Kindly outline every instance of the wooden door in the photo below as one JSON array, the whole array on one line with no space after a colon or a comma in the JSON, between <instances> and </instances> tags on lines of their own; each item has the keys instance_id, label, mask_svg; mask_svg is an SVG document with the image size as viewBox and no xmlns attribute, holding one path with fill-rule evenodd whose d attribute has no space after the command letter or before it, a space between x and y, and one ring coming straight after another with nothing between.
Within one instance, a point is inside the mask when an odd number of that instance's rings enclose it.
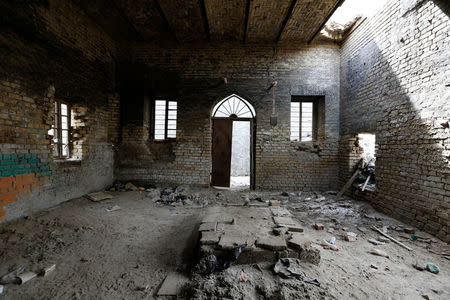
<instances>
[{"instance_id":1,"label":"wooden door","mask_svg":"<svg viewBox=\"0 0 450 300\"><path fill-rule=\"evenodd\" d=\"M211 185L214 186L226 187L230 187L231 158L232 140L232 129L233 121L226 119L213 119L213 128L212 151L212 172Z\"/></svg>"}]
</instances>

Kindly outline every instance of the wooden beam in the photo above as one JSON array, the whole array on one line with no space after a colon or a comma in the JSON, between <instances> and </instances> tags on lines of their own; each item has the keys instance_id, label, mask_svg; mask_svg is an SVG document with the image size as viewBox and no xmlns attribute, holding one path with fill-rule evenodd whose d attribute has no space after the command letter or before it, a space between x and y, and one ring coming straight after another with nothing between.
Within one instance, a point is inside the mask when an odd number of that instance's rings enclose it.
<instances>
[{"instance_id":1,"label":"wooden beam","mask_svg":"<svg viewBox=\"0 0 450 300\"><path fill-rule=\"evenodd\" d=\"M285 28L292 14L294 8L296 4L297 0L292 0L290 6L288 10L281 26L278 34L275 40L276 43L278 43Z\"/></svg>"},{"instance_id":2,"label":"wooden beam","mask_svg":"<svg viewBox=\"0 0 450 300\"><path fill-rule=\"evenodd\" d=\"M337 9L338 8L342 5L345 0L338 0L334 6L327 15L323 22L322 22L320 26L309 39L307 43L310 44L314 39L320 32L327 22Z\"/></svg>"},{"instance_id":3,"label":"wooden beam","mask_svg":"<svg viewBox=\"0 0 450 300\"><path fill-rule=\"evenodd\" d=\"M243 43L245 43L247 39L248 25L249 20L249 16L251 0L247 0L245 14L244 26L243 39Z\"/></svg>"},{"instance_id":4,"label":"wooden beam","mask_svg":"<svg viewBox=\"0 0 450 300\"><path fill-rule=\"evenodd\" d=\"M154 2L164 22L165 23L168 30L171 34L176 42L179 43L179 42L176 36L174 31L170 25L170 24L165 14L160 5L158 0L154 0Z\"/></svg>"},{"instance_id":5,"label":"wooden beam","mask_svg":"<svg viewBox=\"0 0 450 300\"><path fill-rule=\"evenodd\" d=\"M204 0L199 0L200 4L201 12L204 25L204 28L207 38L208 41L211 41L211 38L209 25L207 13L206 9L205 2Z\"/></svg>"}]
</instances>

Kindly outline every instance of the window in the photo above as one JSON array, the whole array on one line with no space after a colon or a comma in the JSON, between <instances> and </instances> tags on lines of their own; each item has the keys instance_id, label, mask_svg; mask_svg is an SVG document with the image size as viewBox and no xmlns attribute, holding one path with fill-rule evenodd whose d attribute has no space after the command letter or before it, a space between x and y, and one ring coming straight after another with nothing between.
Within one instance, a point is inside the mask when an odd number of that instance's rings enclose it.
<instances>
[{"instance_id":1,"label":"window","mask_svg":"<svg viewBox=\"0 0 450 300\"><path fill-rule=\"evenodd\" d=\"M70 158L70 144L69 140L71 125L70 106L67 104L57 101L55 103L55 121L51 129L48 134L53 136L54 150L54 157L59 158Z\"/></svg>"},{"instance_id":2,"label":"window","mask_svg":"<svg viewBox=\"0 0 450 300\"><path fill-rule=\"evenodd\" d=\"M159 100L155 100L154 107L154 140L162 140L167 139L176 138L177 116L177 101Z\"/></svg>"},{"instance_id":3,"label":"window","mask_svg":"<svg viewBox=\"0 0 450 300\"><path fill-rule=\"evenodd\" d=\"M291 103L291 141L311 141L317 139L317 108L315 102L313 101L302 100L298 101L293 100Z\"/></svg>"}]
</instances>

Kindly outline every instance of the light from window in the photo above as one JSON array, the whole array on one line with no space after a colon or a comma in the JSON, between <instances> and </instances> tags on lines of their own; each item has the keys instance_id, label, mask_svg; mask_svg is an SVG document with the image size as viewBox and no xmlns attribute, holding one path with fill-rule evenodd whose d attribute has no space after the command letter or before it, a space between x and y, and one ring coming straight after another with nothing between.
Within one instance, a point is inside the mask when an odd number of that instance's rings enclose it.
<instances>
[{"instance_id":1,"label":"light from window","mask_svg":"<svg viewBox=\"0 0 450 300\"><path fill-rule=\"evenodd\" d=\"M55 109L54 113L55 117L55 121L51 128L48 132L48 134L53 136L54 150L54 156L60 158L70 158L70 150L69 135L71 126L70 121L70 109L68 105L60 102L55 102Z\"/></svg>"},{"instance_id":2,"label":"light from window","mask_svg":"<svg viewBox=\"0 0 450 300\"><path fill-rule=\"evenodd\" d=\"M313 102L291 102L291 141L313 141Z\"/></svg>"},{"instance_id":3,"label":"light from window","mask_svg":"<svg viewBox=\"0 0 450 300\"><path fill-rule=\"evenodd\" d=\"M177 105L176 101L159 100L155 100L154 119L154 140L163 140L167 138L176 138Z\"/></svg>"}]
</instances>

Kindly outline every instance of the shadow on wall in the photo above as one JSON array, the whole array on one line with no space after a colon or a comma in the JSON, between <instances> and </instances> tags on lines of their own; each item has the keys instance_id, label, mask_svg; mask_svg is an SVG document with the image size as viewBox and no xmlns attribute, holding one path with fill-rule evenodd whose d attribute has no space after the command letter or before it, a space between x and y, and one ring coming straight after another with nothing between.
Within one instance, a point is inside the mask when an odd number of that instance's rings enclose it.
<instances>
[{"instance_id":1,"label":"shadow on wall","mask_svg":"<svg viewBox=\"0 0 450 300\"><path fill-rule=\"evenodd\" d=\"M425 22L421 20L416 11L426 9L428 13L433 6L433 1L425 1L420 7L404 12L403 17L393 21L390 33L391 39L386 41L375 32L369 33L369 38L376 38L349 56L347 63L342 61L344 80L342 103L342 135L366 131L376 131L377 142L379 146L377 154L377 192L374 206L384 212L436 235L443 240L450 241L450 204L448 200L450 195L450 93L446 71L449 67L449 39L444 26L443 39L436 41L429 39L422 43L421 38L426 39L428 31L437 29L432 24L437 20L431 16ZM438 18L448 18L448 5L441 1L435 1L442 10ZM400 12L406 8L400 6Z\"/></svg>"}]
</instances>

